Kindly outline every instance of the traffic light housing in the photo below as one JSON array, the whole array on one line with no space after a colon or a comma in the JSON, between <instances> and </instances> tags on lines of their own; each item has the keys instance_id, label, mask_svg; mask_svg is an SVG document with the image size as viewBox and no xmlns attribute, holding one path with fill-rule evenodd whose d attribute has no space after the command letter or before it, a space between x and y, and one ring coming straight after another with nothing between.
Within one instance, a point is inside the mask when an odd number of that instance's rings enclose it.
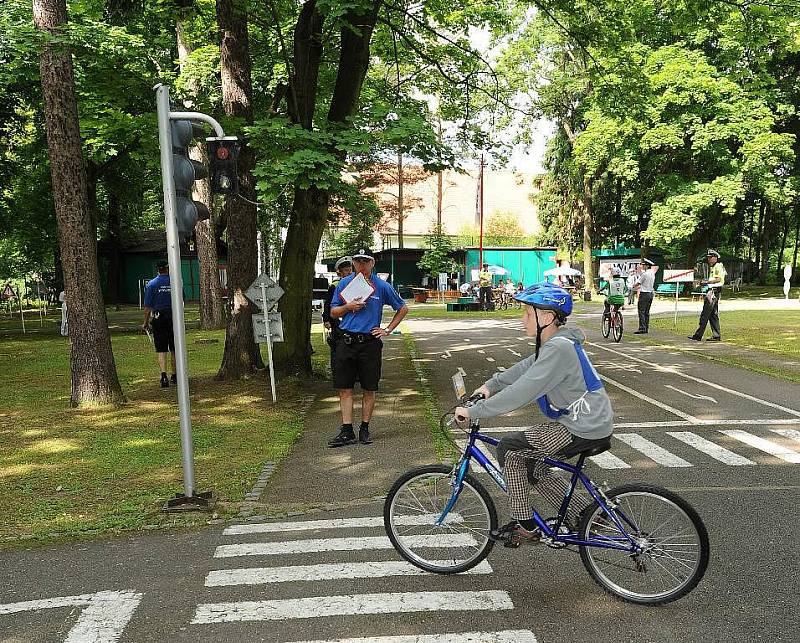
<instances>
[{"instance_id":1,"label":"traffic light housing","mask_svg":"<svg viewBox=\"0 0 800 643\"><path fill-rule=\"evenodd\" d=\"M211 193L225 195L238 193L237 161L239 150L238 137L230 137L210 137L206 139L208 144L208 153L211 171Z\"/></svg>"},{"instance_id":2,"label":"traffic light housing","mask_svg":"<svg viewBox=\"0 0 800 643\"><path fill-rule=\"evenodd\" d=\"M208 169L204 164L189 158L188 149L192 140L203 136L203 130L188 120L177 120L171 122L171 135L173 151L173 176L175 191L175 209L178 234L181 241L185 241L191 236L198 221L207 219L211 216L208 209L203 203L192 200L192 187L195 181L206 178L209 174Z\"/></svg>"}]
</instances>

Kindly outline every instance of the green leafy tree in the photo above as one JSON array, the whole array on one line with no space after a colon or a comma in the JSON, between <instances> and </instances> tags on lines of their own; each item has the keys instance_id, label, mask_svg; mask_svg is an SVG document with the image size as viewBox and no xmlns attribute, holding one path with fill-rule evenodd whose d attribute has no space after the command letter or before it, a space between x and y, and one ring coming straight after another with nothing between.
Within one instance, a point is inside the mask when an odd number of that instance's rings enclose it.
<instances>
[{"instance_id":1,"label":"green leafy tree","mask_svg":"<svg viewBox=\"0 0 800 643\"><path fill-rule=\"evenodd\" d=\"M437 278L440 273L452 273L458 271L458 263L452 258L453 245L450 237L443 233L441 226L433 226L424 237L424 243L427 249L417 264L420 269L424 270L427 274L433 278Z\"/></svg>"}]
</instances>

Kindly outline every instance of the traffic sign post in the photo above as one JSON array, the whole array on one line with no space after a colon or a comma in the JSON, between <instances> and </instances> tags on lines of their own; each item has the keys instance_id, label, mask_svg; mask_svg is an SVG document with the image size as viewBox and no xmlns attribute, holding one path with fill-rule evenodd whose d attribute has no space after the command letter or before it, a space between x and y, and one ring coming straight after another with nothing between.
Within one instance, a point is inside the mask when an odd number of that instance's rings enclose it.
<instances>
[{"instance_id":1,"label":"traffic sign post","mask_svg":"<svg viewBox=\"0 0 800 643\"><path fill-rule=\"evenodd\" d=\"M694 270L664 270L663 277L663 281L666 283L675 283L676 287L675 294L674 327L677 328L678 299L679 293L679 283L694 282Z\"/></svg>"},{"instance_id":2,"label":"traffic sign post","mask_svg":"<svg viewBox=\"0 0 800 643\"><path fill-rule=\"evenodd\" d=\"M266 274L262 273L254 281L244 294L262 311L262 320L253 315L253 324L255 342L267 344L270 380L271 391L273 402L276 402L275 378L272 351L272 341L283 341L283 328L280 313L274 313L272 325L270 321L269 309L275 306L284 293L283 289L272 279ZM263 321L263 329L258 322Z\"/></svg>"}]
</instances>

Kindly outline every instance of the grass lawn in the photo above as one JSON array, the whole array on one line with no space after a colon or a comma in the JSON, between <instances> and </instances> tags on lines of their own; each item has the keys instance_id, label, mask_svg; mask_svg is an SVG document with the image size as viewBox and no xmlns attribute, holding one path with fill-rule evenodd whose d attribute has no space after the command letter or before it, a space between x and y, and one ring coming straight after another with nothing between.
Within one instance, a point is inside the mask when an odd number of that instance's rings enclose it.
<instances>
[{"instance_id":1,"label":"grass lawn","mask_svg":"<svg viewBox=\"0 0 800 643\"><path fill-rule=\"evenodd\" d=\"M768 311L724 311L720 314L722 334L726 342L739 346L763 351L793 359L800 359L800 311ZM682 337L694 333L698 323L698 315L683 315L678 317L676 331L671 317L651 318L651 326L662 331L673 332Z\"/></svg>"},{"instance_id":2,"label":"grass lawn","mask_svg":"<svg viewBox=\"0 0 800 643\"><path fill-rule=\"evenodd\" d=\"M127 402L122 408L69 409L70 377L67 340L59 336L54 323L48 332L10 335L8 317L0 322L0 386L3 392L0 419L0 545L20 539L50 540L164 525L207 521L208 515L177 516L160 512L161 503L183 489L176 388L160 389L154 352L144 334L115 332L111 337L118 372ZM278 380L278 405L272 406L267 375L233 383L214 381L224 347L224 331L205 332L191 329L187 335L197 490L212 490L220 503L218 512L225 513L249 491L265 462L283 459L302 428L298 407L304 394L299 382L290 378ZM111 325L128 326L141 318L138 309L109 313ZM327 359L327 350L319 351L320 365ZM187 319L196 318L196 310L187 310ZM196 343L216 339L218 343ZM313 341L322 343L319 333Z\"/></svg>"}]
</instances>

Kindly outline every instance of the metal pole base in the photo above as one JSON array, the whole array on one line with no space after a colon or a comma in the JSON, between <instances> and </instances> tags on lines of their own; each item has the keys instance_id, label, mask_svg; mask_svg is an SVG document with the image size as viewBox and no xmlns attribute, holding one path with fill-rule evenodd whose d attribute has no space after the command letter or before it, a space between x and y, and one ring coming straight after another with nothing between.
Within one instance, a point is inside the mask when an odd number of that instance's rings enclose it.
<instances>
[{"instance_id":1,"label":"metal pole base","mask_svg":"<svg viewBox=\"0 0 800 643\"><path fill-rule=\"evenodd\" d=\"M177 493L174 498L169 499L164 505L162 511L168 512L205 511L210 511L214 508L215 500L211 492L202 492L192 496L187 496L182 493Z\"/></svg>"}]
</instances>

